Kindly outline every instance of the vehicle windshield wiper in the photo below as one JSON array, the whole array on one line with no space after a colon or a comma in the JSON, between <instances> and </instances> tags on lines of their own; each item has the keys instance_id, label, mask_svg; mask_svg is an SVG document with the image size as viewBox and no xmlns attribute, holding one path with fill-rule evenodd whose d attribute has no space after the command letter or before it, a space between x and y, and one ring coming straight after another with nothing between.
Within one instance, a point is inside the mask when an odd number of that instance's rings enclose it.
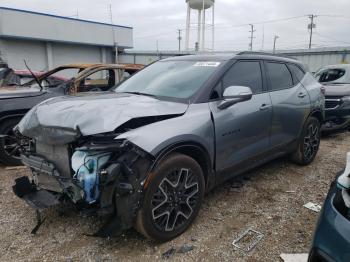
<instances>
[{"instance_id":1,"label":"vehicle windshield wiper","mask_svg":"<svg viewBox=\"0 0 350 262\"><path fill-rule=\"evenodd\" d=\"M159 97L156 95L145 93L134 91L127 91L125 92L117 92L120 93L125 93L132 94L141 95L153 97Z\"/></svg>"}]
</instances>

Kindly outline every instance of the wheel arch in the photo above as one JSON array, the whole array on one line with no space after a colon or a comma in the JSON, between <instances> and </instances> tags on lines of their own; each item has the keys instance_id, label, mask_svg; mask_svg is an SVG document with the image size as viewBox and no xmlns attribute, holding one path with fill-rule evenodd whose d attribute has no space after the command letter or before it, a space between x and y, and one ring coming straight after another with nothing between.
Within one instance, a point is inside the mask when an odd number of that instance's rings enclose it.
<instances>
[{"instance_id":1,"label":"wheel arch","mask_svg":"<svg viewBox=\"0 0 350 262\"><path fill-rule=\"evenodd\" d=\"M324 116L321 111L322 110L317 110L319 109L312 111L309 115L307 119L311 117L313 117L317 118L320 122L321 126L324 121Z\"/></svg>"},{"instance_id":2,"label":"wheel arch","mask_svg":"<svg viewBox=\"0 0 350 262\"><path fill-rule=\"evenodd\" d=\"M180 153L188 156L192 158L199 164L202 169L204 176L205 181L206 189L207 190L213 186L215 182L215 178L214 173L212 160L209 153L204 146L197 142L191 141L185 142L179 142L171 145L165 148L158 153L152 166L151 170L161 161L172 153Z\"/></svg>"},{"instance_id":3,"label":"wheel arch","mask_svg":"<svg viewBox=\"0 0 350 262\"><path fill-rule=\"evenodd\" d=\"M19 118L19 119L23 118L23 116L30 110L17 110L15 111L7 112L6 115L0 115L0 125L1 125L6 121L10 119L12 119Z\"/></svg>"}]
</instances>

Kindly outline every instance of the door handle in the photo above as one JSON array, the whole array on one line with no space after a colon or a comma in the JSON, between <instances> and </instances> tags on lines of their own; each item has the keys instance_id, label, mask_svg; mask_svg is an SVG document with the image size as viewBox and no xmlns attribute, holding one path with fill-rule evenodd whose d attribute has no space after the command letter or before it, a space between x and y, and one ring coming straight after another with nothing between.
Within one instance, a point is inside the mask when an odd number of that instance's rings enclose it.
<instances>
[{"instance_id":1,"label":"door handle","mask_svg":"<svg viewBox=\"0 0 350 262\"><path fill-rule=\"evenodd\" d=\"M261 110L265 110L271 107L270 106L269 104L262 104L259 109Z\"/></svg>"},{"instance_id":2,"label":"door handle","mask_svg":"<svg viewBox=\"0 0 350 262\"><path fill-rule=\"evenodd\" d=\"M299 98L304 98L306 95L306 93L304 92L300 92L298 95Z\"/></svg>"}]
</instances>

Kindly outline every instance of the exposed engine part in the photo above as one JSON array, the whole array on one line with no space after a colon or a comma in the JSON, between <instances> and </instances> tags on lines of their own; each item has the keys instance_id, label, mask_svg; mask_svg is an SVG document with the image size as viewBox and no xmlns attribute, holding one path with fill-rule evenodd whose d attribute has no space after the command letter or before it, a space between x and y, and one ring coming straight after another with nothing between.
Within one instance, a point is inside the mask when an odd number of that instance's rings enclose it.
<instances>
[{"instance_id":1,"label":"exposed engine part","mask_svg":"<svg viewBox=\"0 0 350 262\"><path fill-rule=\"evenodd\" d=\"M108 222L93 236L110 237L118 235L124 230L132 227L143 197L143 187L154 161L151 155L126 140L118 141L106 136L105 139L98 140L90 139L85 139L74 144L64 145L53 145L36 142L35 150L28 155L21 155L23 163L31 169L33 178L31 182L27 176L17 180L13 189L17 195L25 200L36 209L40 210L59 203L67 199L75 204L83 213L109 216ZM102 146L112 150L101 151ZM39 227L43 220L38 220Z\"/></svg>"},{"instance_id":2,"label":"exposed engine part","mask_svg":"<svg viewBox=\"0 0 350 262\"><path fill-rule=\"evenodd\" d=\"M100 194L99 189L99 177L98 173L101 167L106 164L110 157L111 153L101 153L81 151L75 151L73 155L71 160L72 164L72 168L75 172L73 179L76 179L80 187L83 188L82 195L83 199L90 204L95 202L99 197Z\"/></svg>"}]
</instances>

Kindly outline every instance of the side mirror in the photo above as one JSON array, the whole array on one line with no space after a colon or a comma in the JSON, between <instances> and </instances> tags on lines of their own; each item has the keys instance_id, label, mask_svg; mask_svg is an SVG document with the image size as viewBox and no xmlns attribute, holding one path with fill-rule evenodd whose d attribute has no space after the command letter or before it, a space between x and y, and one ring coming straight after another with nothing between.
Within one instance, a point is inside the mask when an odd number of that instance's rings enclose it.
<instances>
[{"instance_id":1,"label":"side mirror","mask_svg":"<svg viewBox=\"0 0 350 262\"><path fill-rule=\"evenodd\" d=\"M221 102L218 106L219 109L224 109L229 107L236 103L246 101L251 99L253 94L251 89L249 87L243 86L228 86L224 91L223 95L224 101Z\"/></svg>"}]
</instances>

